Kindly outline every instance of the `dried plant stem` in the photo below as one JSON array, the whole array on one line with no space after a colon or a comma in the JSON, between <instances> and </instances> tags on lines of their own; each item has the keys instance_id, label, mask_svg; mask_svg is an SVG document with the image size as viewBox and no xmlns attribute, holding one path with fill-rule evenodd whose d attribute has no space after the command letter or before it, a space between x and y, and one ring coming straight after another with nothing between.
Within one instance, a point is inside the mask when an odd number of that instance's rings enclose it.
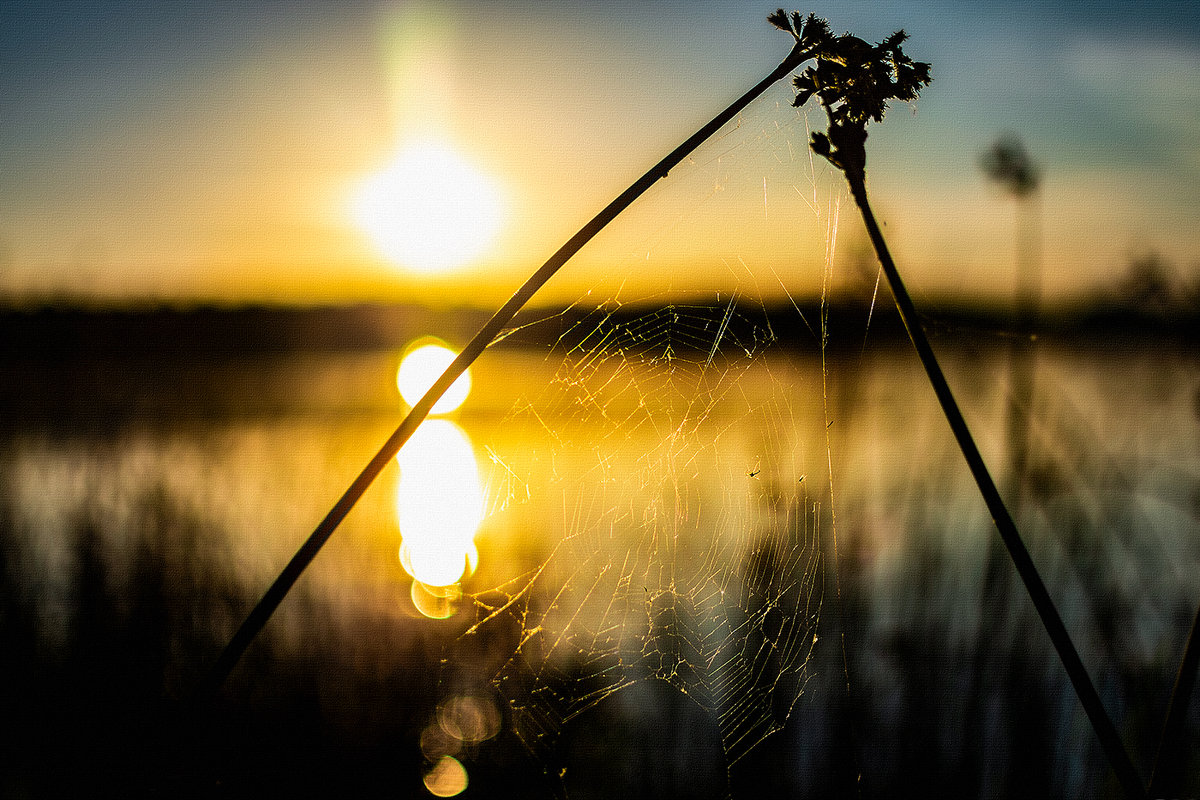
<instances>
[{"instance_id":1,"label":"dried plant stem","mask_svg":"<svg viewBox=\"0 0 1200 800\"><path fill-rule=\"evenodd\" d=\"M577 232L532 275L478 332L415 406L296 553L245 620L228 644L199 688L199 697L209 697L218 690L294 584L341 522L385 467L409 439L437 401L462 373L470 366L541 287L579 250L648 189L768 88L790 73L807 58L807 52L797 45L771 73L745 93L649 170Z\"/></svg>"},{"instance_id":2,"label":"dried plant stem","mask_svg":"<svg viewBox=\"0 0 1200 800\"><path fill-rule=\"evenodd\" d=\"M915 307L902 281L868 202L862 171L843 170L891 289L903 323L923 365L944 413L1018 573L1065 668L1075 691L1128 798L1146 798L1146 791L1112 721L1107 714L1050 596L1026 548L977 447L919 321Z\"/></svg>"}]
</instances>

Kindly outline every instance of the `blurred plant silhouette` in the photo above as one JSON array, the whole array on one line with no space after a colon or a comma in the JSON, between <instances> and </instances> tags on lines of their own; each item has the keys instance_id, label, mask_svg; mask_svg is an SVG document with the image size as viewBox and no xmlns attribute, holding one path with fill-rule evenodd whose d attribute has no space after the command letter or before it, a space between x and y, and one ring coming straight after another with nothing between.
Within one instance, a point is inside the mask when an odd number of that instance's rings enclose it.
<instances>
[{"instance_id":1,"label":"blurred plant silhouette","mask_svg":"<svg viewBox=\"0 0 1200 800\"><path fill-rule=\"evenodd\" d=\"M1010 377L1007 418L1008 424L1009 476L1008 495L1017 508L1023 500L1028 468L1028 438L1029 418L1034 400L1035 356L1033 342L1040 309L1041 283L1041 206L1039 202L1040 171L1018 136L1010 132L999 137L980 157L980 165L986 176L1001 187L1016 203L1015 258L1015 281L1014 312L1011 318Z\"/></svg>"},{"instance_id":2,"label":"blurred plant silhouette","mask_svg":"<svg viewBox=\"0 0 1200 800\"><path fill-rule=\"evenodd\" d=\"M980 160L981 167L989 178L1001 185L1014 197L1023 198L1033 193L1040 186L1040 176L1039 171L1019 138L1012 134L1004 134L983 154Z\"/></svg>"}]
</instances>

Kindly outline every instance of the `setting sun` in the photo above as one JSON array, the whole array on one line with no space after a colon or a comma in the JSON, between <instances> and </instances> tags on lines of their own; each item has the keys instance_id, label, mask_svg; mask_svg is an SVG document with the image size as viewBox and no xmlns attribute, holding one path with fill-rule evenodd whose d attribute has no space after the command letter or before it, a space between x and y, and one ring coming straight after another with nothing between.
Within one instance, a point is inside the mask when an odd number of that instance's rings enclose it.
<instances>
[{"instance_id":1,"label":"setting sun","mask_svg":"<svg viewBox=\"0 0 1200 800\"><path fill-rule=\"evenodd\" d=\"M381 255L399 266L420 273L431 274L449 271L465 266L482 255L494 241L501 228L502 206L499 190L493 181L451 147L441 141L425 140L411 143L401 149L393 162L364 181L351 199L351 213L355 222L370 238Z\"/></svg>"}]
</instances>

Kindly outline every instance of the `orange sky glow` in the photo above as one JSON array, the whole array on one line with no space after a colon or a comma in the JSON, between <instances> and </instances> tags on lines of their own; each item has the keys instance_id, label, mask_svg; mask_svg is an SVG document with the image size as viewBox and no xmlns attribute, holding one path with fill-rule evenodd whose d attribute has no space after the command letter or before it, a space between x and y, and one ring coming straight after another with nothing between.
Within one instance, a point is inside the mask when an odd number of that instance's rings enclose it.
<instances>
[{"instance_id":1,"label":"orange sky glow","mask_svg":"<svg viewBox=\"0 0 1200 800\"><path fill-rule=\"evenodd\" d=\"M640 18L611 17L598 29L588 11L567 3L539 13L520 5L472 14L433 5L370 3L343 19L301 15L225 51L180 55L167 70L151 61L110 84L81 78L0 86L15 123L0 141L6 172L0 195L0 298L9 305L60 299L81 303L418 302L435 306L494 306L613 196L777 63L790 43L756 16L706 11L683 37L652 8ZM909 52L934 64L934 83L915 106L894 108L869 141L869 182L897 256L919 295L992 298L1011 291L1015 208L978 170L978 154L1006 128L1024 135L1045 168L1041 201L1048 296L1070 298L1113 285L1135 257L1154 251L1192 280L1200 263L1200 230L1193 224L1200 157L1180 132L1200 118L1194 107L1200 57L1186 49L1120 73L1094 55L1104 47L1103 31L1072 34L1058 55L1040 53L1031 71L1081 103L1090 97L1120 123L1130 92L1163 91L1179 108L1156 111L1138 123L1172 143L1174 164L1142 161L1118 133L1096 145L1097 130L1045 121L1022 131L1021 108L1055 101L1049 88L1021 84L1023 72L980 101L981 73L944 21L895 19L850 2L830 23L876 38L904 25L912 35ZM820 124L819 111L790 108L791 89L783 81L663 181L572 261L538 299L545 303L573 302L589 292L675 295L732 292L810 298L820 292L829 256L836 284L870 283L875 272L841 180L806 151L807 126ZM495 191L495 220L447 186L443 222L423 221L414 238L429 248L443 226L461 226L457 245L489 226L485 243L465 257L433 258L429 269L383 244L354 205L365 183L384 175L413 142L434 142L477 181ZM981 58L1014 46L986 28L971 50ZM1166 45L1147 38L1124 46L1160 55ZM50 57L31 50L25 57L34 65Z\"/></svg>"}]
</instances>

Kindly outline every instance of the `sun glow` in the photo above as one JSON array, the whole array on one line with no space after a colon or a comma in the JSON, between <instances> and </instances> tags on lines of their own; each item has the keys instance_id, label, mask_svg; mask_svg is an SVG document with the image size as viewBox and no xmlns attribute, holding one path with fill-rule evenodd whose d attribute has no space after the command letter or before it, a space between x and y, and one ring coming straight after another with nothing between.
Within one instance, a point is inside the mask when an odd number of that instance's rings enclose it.
<instances>
[{"instance_id":1,"label":"sun glow","mask_svg":"<svg viewBox=\"0 0 1200 800\"><path fill-rule=\"evenodd\" d=\"M482 256L493 243L502 227L503 205L497 185L481 171L443 141L421 140L410 143L401 149L392 163L363 181L352 198L350 211L354 221L371 239L377 250L391 262L418 273L431 274L452 271L465 266Z\"/></svg>"}]
</instances>

